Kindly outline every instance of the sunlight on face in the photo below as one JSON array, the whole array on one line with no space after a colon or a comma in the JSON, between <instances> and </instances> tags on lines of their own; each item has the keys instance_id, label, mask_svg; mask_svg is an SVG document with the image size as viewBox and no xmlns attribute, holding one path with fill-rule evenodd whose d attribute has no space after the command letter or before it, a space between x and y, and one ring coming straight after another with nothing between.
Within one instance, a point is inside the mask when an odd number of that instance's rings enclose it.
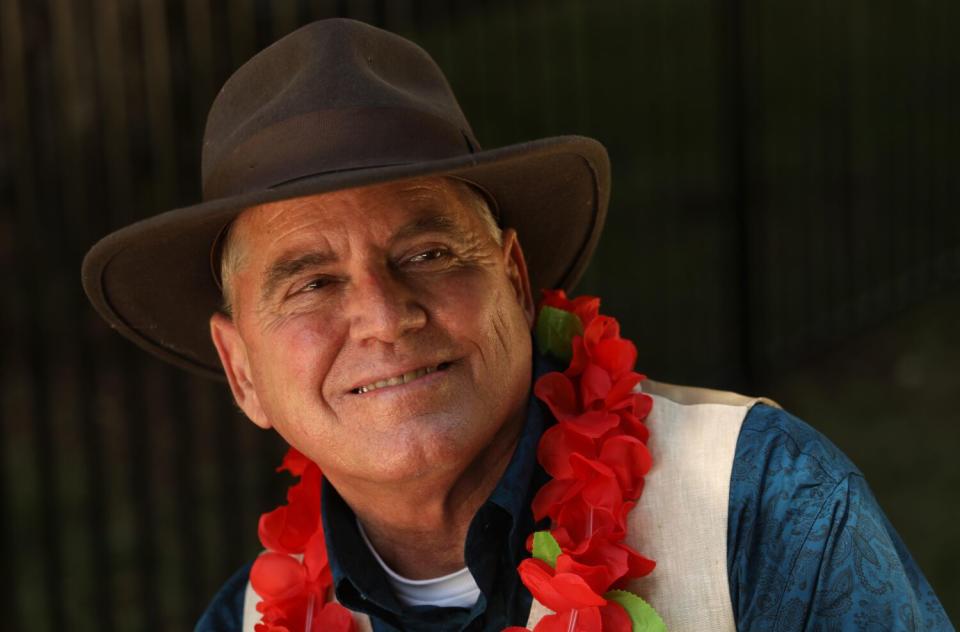
<instances>
[{"instance_id":1,"label":"sunlight on face","mask_svg":"<svg viewBox=\"0 0 960 632\"><path fill-rule=\"evenodd\" d=\"M212 318L212 332L238 403L256 424L274 429L319 464L332 482L349 477L373 481L405 481L442 468L459 469L476 458L503 429L522 420L530 384L532 303L520 246L512 229L505 231L500 245L475 209L472 190L455 180L433 178L363 188L274 203L245 211L231 229L244 254L232 276L234 320L219 315Z\"/></svg>"}]
</instances>

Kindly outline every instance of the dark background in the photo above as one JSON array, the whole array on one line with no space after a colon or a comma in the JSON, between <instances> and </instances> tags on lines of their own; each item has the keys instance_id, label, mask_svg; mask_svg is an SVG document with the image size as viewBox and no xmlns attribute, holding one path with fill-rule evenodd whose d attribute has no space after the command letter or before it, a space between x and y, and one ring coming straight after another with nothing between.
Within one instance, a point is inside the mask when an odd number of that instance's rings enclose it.
<instances>
[{"instance_id":1,"label":"dark background","mask_svg":"<svg viewBox=\"0 0 960 632\"><path fill-rule=\"evenodd\" d=\"M0 386L0 575L5 628L34 630L188 630L220 582L257 552L256 517L282 500L283 476L270 474L284 446L238 416L223 386L187 376L148 357L108 329L88 306L79 285L79 261L92 242L128 222L199 200L199 147L205 113L223 79L257 50L306 21L343 14L387 27L423 44L443 67L485 148L561 133L589 134L606 144L613 160L613 194L607 230L579 292L599 294L641 350L639 369L659 380L731 388L772 397L831 436L860 466L955 621L960 617L957 396L960 392L960 216L956 211L960 157L960 4L952 0L711 0L491 0L470 2L233 0L0 0L0 244L2 367Z\"/></svg>"}]
</instances>

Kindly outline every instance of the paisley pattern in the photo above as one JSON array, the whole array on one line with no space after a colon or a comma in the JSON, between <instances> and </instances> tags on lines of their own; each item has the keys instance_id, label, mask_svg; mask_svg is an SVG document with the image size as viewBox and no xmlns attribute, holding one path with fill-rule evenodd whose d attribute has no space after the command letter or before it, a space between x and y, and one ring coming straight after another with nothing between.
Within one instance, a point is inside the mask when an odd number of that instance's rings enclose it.
<instances>
[{"instance_id":1,"label":"paisley pattern","mask_svg":"<svg viewBox=\"0 0 960 632\"><path fill-rule=\"evenodd\" d=\"M938 600L877 503L860 472L832 443L806 424L783 411L762 404L754 407L745 419L738 442L732 474L728 523L728 563L730 591L739 631L815 631L954 630Z\"/></svg>"}]
</instances>

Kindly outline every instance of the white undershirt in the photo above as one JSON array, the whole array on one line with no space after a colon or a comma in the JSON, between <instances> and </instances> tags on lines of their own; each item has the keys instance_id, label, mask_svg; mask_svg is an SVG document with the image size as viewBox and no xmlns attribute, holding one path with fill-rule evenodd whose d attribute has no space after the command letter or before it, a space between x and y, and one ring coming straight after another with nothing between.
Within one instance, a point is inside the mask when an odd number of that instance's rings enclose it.
<instances>
[{"instance_id":1,"label":"white undershirt","mask_svg":"<svg viewBox=\"0 0 960 632\"><path fill-rule=\"evenodd\" d=\"M360 534L374 557L384 570L390 585L399 601L406 606L415 606L426 605L446 607L473 607L480 595L480 590L467 566L446 576L421 580L412 580L399 575L384 562L368 538L358 519L357 524Z\"/></svg>"}]
</instances>

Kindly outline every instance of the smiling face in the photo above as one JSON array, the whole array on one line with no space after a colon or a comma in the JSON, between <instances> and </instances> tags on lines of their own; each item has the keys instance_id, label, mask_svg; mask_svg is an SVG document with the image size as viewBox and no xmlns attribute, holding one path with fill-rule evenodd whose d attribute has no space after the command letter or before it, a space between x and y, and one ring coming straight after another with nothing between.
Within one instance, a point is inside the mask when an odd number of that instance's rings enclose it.
<instances>
[{"instance_id":1,"label":"smiling face","mask_svg":"<svg viewBox=\"0 0 960 632\"><path fill-rule=\"evenodd\" d=\"M245 211L231 227L231 249L240 252L229 279L233 318L217 313L211 319L211 332L236 400L250 419L262 427L274 427L287 441L315 461L335 485L351 479L382 483L407 481L446 470L463 470L521 425L530 388L532 301L521 249L513 230L505 230L500 245L478 212L476 194L457 180L433 178L343 191L274 203Z\"/></svg>"}]
</instances>

